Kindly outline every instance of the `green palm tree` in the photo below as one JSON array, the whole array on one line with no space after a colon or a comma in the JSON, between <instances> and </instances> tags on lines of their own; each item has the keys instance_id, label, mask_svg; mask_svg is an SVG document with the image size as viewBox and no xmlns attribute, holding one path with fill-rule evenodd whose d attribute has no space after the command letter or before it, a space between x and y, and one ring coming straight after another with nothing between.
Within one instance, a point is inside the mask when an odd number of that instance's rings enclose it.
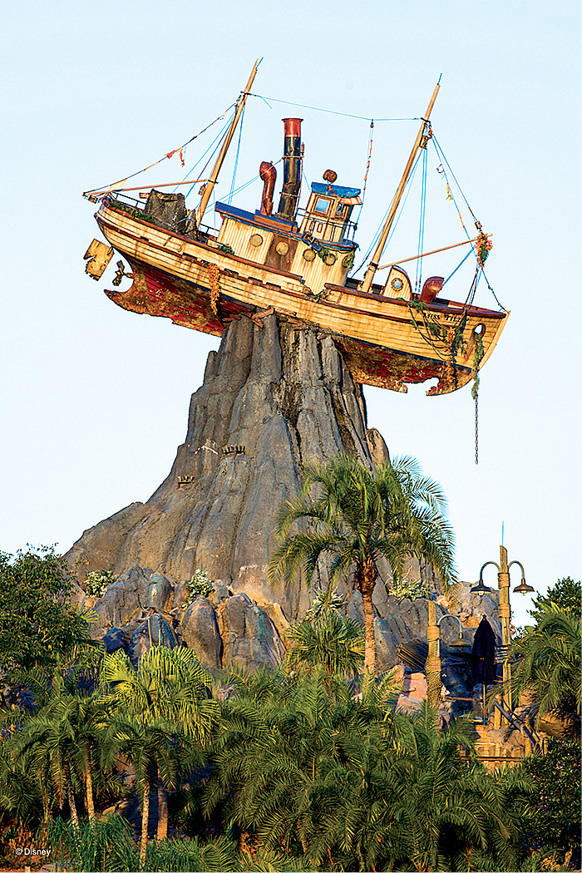
<instances>
[{"instance_id":1,"label":"green palm tree","mask_svg":"<svg viewBox=\"0 0 582 873\"><path fill-rule=\"evenodd\" d=\"M533 691L539 706L537 721L550 712L559 710L563 712L570 709L571 720L580 715L581 709L581 653L580 649L581 629L580 617L572 610L562 608L550 602L541 605L536 625L525 627L526 632L512 643L511 652L515 659L512 665L510 685L513 699L518 700L525 691Z\"/></svg>"},{"instance_id":2,"label":"green palm tree","mask_svg":"<svg viewBox=\"0 0 582 873\"><path fill-rule=\"evenodd\" d=\"M356 676L364 660L364 636L360 625L353 620L345 619L334 609L327 609L311 619L307 618L291 625L285 633L289 646L286 661L287 668L323 666L328 674L338 673Z\"/></svg>"},{"instance_id":3,"label":"green palm tree","mask_svg":"<svg viewBox=\"0 0 582 873\"><path fill-rule=\"evenodd\" d=\"M46 789L46 785L51 785L61 807L66 797L69 804L71 818L75 826L78 826L78 814L76 802L74 781L79 757L76 733L65 711L58 711L48 714L42 713L29 720L14 739L13 756L25 758L31 770L37 775L40 785L45 784L44 791L41 787L43 797L44 819L49 820L50 802Z\"/></svg>"},{"instance_id":4,"label":"green palm tree","mask_svg":"<svg viewBox=\"0 0 582 873\"><path fill-rule=\"evenodd\" d=\"M321 557L327 556L331 562L329 570L330 582L344 574L351 574L351 585L362 594L365 634L365 667L372 672L375 667L374 615L372 597L379 574L376 562L382 557L388 559L395 580L401 579L406 559L411 556L428 561L438 573L445 588L454 580L454 539L452 529L446 517L446 501L441 488L432 480L422 475L419 465L414 459L405 457L371 469L341 453L324 465L308 464L303 468L301 495L281 505L277 520L279 544L272 556L269 569L271 579L279 573L288 583L303 566L308 579L312 578ZM300 529L292 534L292 527L298 523Z\"/></svg>"},{"instance_id":5,"label":"green palm tree","mask_svg":"<svg viewBox=\"0 0 582 873\"><path fill-rule=\"evenodd\" d=\"M176 724L155 716L148 722L120 713L109 727L110 748L116 754L120 752L129 756L134 766L138 783L142 796L142 821L140 845L140 863L143 870L145 866L148 838L148 829L152 783L156 770L158 775L158 781L162 781L165 787L175 788L177 775L183 767L187 748L184 737Z\"/></svg>"},{"instance_id":6,"label":"green palm tree","mask_svg":"<svg viewBox=\"0 0 582 873\"><path fill-rule=\"evenodd\" d=\"M203 743L212 730L219 713L218 702L211 697L212 678L199 662L192 650L182 647L171 649L161 646L151 648L140 659L136 670L125 653L121 650L104 657L101 670L102 699L114 715L118 713L128 715L145 728L160 721L173 725L176 735ZM160 766L157 783L159 816L157 833L159 839L167 837L168 815L166 782Z\"/></svg>"}]
</instances>

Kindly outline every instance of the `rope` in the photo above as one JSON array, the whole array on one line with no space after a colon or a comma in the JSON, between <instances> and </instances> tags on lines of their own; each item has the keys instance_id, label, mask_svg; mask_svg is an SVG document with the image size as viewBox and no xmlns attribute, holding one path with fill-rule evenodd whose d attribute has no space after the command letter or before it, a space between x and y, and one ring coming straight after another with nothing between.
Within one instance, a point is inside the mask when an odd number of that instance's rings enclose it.
<instances>
[{"instance_id":1,"label":"rope","mask_svg":"<svg viewBox=\"0 0 582 873\"><path fill-rule=\"evenodd\" d=\"M227 203L231 203L234 195L234 189L236 181L236 176L238 167L241 143L245 109L247 107L243 107L240 120L239 132L232 179L230 192L227 199Z\"/></svg>"},{"instance_id":2,"label":"rope","mask_svg":"<svg viewBox=\"0 0 582 873\"><path fill-rule=\"evenodd\" d=\"M424 148L422 162L423 164L422 169L421 192L419 232L418 245L418 256L416 267L415 292L419 293L422 279L422 259L421 254L424 247L425 215L426 215L426 194L427 172L427 150Z\"/></svg>"},{"instance_id":3,"label":"rope","mask_svg":"<svg viewBox=\"0 0 582 873\"><path fill-rule=\"evenodd\" d=\"M386 245L391 240L402 215L404 209L408 198L410 194L413 180L419 163L419 155L410 174L406 189L406 193L403 199L387 240ZM388 207L383 216L377 231L359 265L354 272L354 276L358 272L367 261L379 238L382 228L390 207Z\"/></svg>"},{"instance_id":4,"label":"rope","mask_svg":"<svg viewBox=\"0 0 582 873\"><path fill-rule=\"evenodd\" d=\"M356 224L358 223L363 208L365 197L369 172L370 168L373 145L373 141L374 121L371 119L368 146L368 154L366 168L363 181L361 203L356 220Z\"/></svg>"},{"instance_id":5,"label":"rope","mask_svg":"<svg viewBox=\"0 0 582 873\"><path fill-rule=\"evenodd\" d=\"M166 153L163 157L146 167L136 172L108 185L86 191L84 194L94 193L100 191L104 188L111 188L116 185L118 186L130 179L146 171L159 164L163 161L172 157L175 153L183 152L188 145L204 133L220 120L224 118L226 114L236 104L231 104L224 112L208 125L192 137L185 143L181 146Z\"/></svg>"},{"instance_id":6,"label":"rope","mask_svg":"<svg viewBox=\"0 0 582 873\"><path fill-rule=\"evenodd\" d=\"M298 103L275 98L253 93L249 93L249 96L255 97L263 100L269 107L269 101L286 105L295 106L299 108L306 109L349 118L368 121L374 121L371 117L357 115ZM420 121L422 117L403 117L399 118L386 118L374 119L377 122Z\"/></svg>"},{"instance_id":7,"label":"rope","mask_svg":"<svg viewBox=\"0 0 582 873\"><path fill-rule=\"evenodd\" d=\"M478 428L478 394L476 394L475 399L475 464L478 465L479 461L479 446L478 439L479 435Z\"/></svg>"}]
</instances>

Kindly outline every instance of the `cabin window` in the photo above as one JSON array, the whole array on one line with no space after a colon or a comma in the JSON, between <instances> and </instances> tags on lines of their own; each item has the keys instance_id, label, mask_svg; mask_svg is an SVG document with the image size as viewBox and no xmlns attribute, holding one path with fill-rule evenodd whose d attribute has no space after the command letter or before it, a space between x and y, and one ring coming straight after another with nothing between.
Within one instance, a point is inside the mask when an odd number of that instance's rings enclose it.
<instances>
[{"instance_id":1,"label":"cabin window","mask_svg":"<svg viewBox=\"0 0 582 873\"><path fill-rule=\"evenodd\" d=\"M343 204L340 202L338 202L336 210L336 216L340 217L344 217L347 209L347 205Z\"/></svg>"},{"instance_id":2,"label":"cabin window","mask_svg":"<svg viewBox=\"0 0 582 873\"><path fill-rule=\"evenodd\" d=\"M314 208L316 212L327 213L331 201L327 199L321 197L316 200Z\"/></svg>"}]
</instances>

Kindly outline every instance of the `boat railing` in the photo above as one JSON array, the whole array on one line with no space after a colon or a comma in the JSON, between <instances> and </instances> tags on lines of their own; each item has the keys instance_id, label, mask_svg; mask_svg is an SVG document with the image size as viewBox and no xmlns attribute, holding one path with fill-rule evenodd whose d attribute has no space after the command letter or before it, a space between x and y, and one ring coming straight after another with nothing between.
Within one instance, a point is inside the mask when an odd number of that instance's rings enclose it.
<instances>
[{"instance_id":1,"label":"boat railing","mask_svg":"<svg viewBox=\"0 0 582 873\"><path fill-rule=\"evenodd\" d=\"M111 202L134 212L142 212L140 216L134 215L134 217L149 220L157 226L161 227L175 233L177 232L175 225L152 216L149 216L145 209L145 201L141 200L120 192L113 192L107 196ZM217 230L209 225L201 225L197 234L195 232L195 210L186 210L186 229L184 233L180 234L189 238L201 237L206 238L213 238L217 236Z\"/></svg>"},{"instance_id":2,"label":"boat railing","mask_svg":"<svg viewBox=\"0 0 582 873\"><path fill-rule=\"evenodd\" d=\"M300 226L306 217L319 224L323 225L323 230L318 230L317 239L325 243L353 242L354 236L358 226L357 223L349 220L344 220L331 216L326 218L320 214L304 208L297 209L297 216L296 221Z\"/></svg>"}]
</instances>

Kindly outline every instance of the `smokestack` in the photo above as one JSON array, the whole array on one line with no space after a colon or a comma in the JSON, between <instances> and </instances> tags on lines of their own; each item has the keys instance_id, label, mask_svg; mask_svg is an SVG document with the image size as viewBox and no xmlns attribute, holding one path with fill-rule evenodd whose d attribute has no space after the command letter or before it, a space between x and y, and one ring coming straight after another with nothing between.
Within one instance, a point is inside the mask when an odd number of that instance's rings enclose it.
<instances>
[{"instance_id":1,"label":"smokestack","mask_svg":"<svg viewBox=\"0 0 582 873\"><path fill-rule=\"evenodd\" d=\"M301 136L301 123L303 119L297 118L283 118L284 128L283 185L279 201L278 216L290 222L294 220L298 205L301 182L302 159Z\"/></svg>"},{"instance_id":2,"label":"smokestack","mask_svg":"<svg viewBox=\"0 0 582 873\"><path fill-rule=\"evenodd\" d=\"M260 211L262 214L271 215L273 208L273 196L277 173L275 166L270 162L264 161L260 163L259 175L264 184Z\"/></svg>"}]
</instances>

